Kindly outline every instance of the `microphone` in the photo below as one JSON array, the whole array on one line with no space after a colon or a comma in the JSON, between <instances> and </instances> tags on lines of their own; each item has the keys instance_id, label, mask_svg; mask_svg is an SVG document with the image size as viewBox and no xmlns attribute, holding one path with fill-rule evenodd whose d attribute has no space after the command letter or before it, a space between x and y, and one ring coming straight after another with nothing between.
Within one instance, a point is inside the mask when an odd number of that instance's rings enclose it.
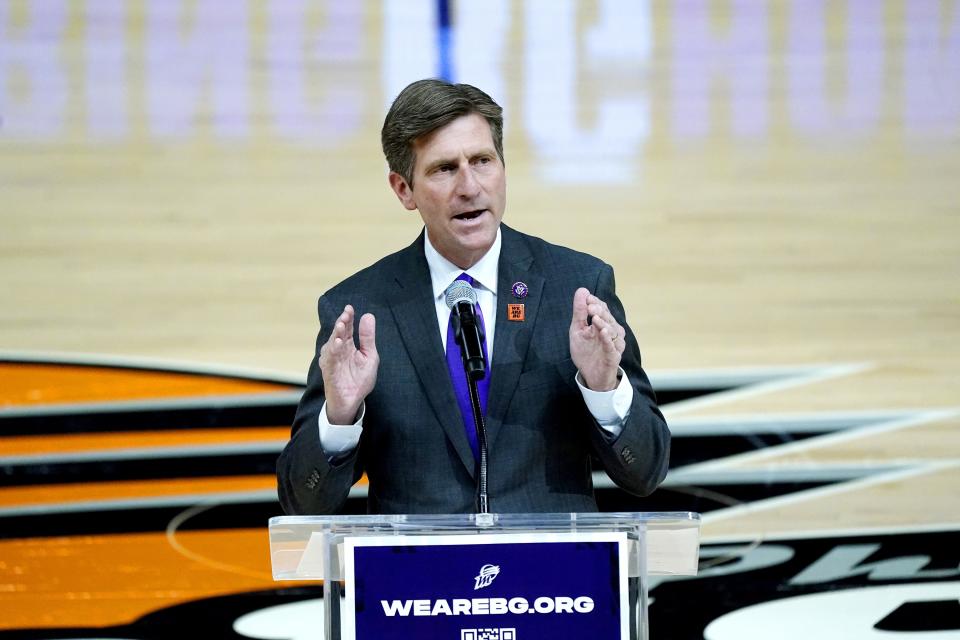
<instances>
[{"instance_id":1,"label":"microphone","mask_svg":"<svg viewBox=\"0 0 960 640\"><path fill-rule=\"evenodd\" d=\"M446 304L453 314L454 333L456 341L460 346L466 373L471 380L480 380L485 376L486 364L482 348L483 332L476 318L475 307L477 300L477 293L470 284L462 280L456 280L447 289L445 293Z\"/></svg>"},{"instance_id":2,"label":"microphone","mask_svg":"<svg viewBox=\"0 0 960 640\"><path fill-rule=\"evenodd\" d=\"M450 309L456 342L460 345L461 358L467 378L467 382L479 449L479 462L477 478L477 501L478 513L489 514L489 500L487 476L488 456L484 421L477 384L485 376L486 364L483 351L483 331L476 317L475 310L477 295L470 283L462 280L456 280L445 291L445 302Z\"/></svg>"}]
</instances>

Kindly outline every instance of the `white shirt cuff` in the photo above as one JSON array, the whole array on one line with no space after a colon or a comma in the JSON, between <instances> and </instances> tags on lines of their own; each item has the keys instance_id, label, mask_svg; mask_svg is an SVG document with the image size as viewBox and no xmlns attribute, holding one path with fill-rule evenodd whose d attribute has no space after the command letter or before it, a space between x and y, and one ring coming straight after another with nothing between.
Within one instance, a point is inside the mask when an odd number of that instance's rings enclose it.
<instances>
[{"instance_id":1,"label":"white shirt cuff","mask_svg":"<svg viewBox=\"0 0 960 640\"><path fill-rule=\"evenodd\" d=\"M365 411L365 402L361 407L356 422L351 425L333 425L329 423L326 411L326 403L324 403L318 417L319 436L322 449L328 457L333 458L349 453L358 445L362 431L362 424Z\"/></svg>"},{"instance_id":2,"label":"white shirt cuff","mask_svg":"<svg viewBox=\"0 0 960 640\"><path fill-rule=\"evenodd\" d=\"M634 392L633 387L622 368L618 368L619 384L614 390L599 392L587 388L583 382L580 372L576 374L575 379L589 411L601 427L615 438L620 435L631 406Z\"/></svg>"}]
</instances>

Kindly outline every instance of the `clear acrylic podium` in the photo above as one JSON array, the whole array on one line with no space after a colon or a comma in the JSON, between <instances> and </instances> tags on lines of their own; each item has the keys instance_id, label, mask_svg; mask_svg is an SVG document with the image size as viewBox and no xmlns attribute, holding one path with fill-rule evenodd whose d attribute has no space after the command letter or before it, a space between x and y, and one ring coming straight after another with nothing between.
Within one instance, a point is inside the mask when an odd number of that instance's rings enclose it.
<instances>
[{"instance_id":1,"label":"clear acrylic podium","mask_svg":"<svg viewBox=\"0 0 960 640\"><path fill-rule=\"evenodd\" d=\"M324 599L323 629L318 629L317 637L332 640L354 637L355 630L348 619L353 609L343 611L344 596L350 593L350 549L366 540L396 540L399 545L405 540L455 540L458 548L492 540L527 538L537 541L583 536L616 536L623 551L627 592L622 601L627 605L621 637L639 640L648 639L647 604L647 575L696 575L699 550L700 516L687 512L659 512L654 513L589 513L318 516L286 516L271 518L269 525L270 547L274 580L322 580Z\"/></svg>"}]
</instances>

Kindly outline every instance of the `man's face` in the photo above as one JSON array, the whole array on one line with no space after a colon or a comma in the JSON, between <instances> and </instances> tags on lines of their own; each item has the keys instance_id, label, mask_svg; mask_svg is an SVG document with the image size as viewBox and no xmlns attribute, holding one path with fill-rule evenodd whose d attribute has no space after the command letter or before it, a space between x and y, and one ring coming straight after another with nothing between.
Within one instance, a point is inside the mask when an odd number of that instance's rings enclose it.
<instances>
[{"instance_id":1,"label":"man's face","mask_svg":"<svg viewBox=\"0 0 960 640\"><path fill-rule=\"evenodd\" d=\"M480 114L468 114L414 141L415 162L412 189L399 174L391 172L389 179L392 188L407 209L419 211L434 246L440 254L461 268L466 269L476 263L492 246L505 208L505 170L494 146L489 125Z\"/></svg>"}]
</instances>

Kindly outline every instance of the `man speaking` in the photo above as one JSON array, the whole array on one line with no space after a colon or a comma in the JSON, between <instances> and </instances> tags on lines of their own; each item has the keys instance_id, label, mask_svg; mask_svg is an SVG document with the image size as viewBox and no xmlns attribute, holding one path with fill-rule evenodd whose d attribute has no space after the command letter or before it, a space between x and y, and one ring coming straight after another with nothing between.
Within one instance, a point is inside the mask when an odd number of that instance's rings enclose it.
<instances>
[{"instance_id":1,"label":"man speaking","mask_svg":"<svg viewBox=\"0 0 960 640\"><path fill-rule=\"evenodd\" d=\"M424 79L407 86L392 104L382 128L382 146L390 169L389 184L406 210L418 210L426 228L411 245L346 279L319 298L318 354L277 469L280 502L287 514L330 514L342 508L351 486L366 472L369 481L368 510L372 513L457 513L477 510L477 479L483 434L476 431L446 292L456 287L472 288L486 369L476 391L485 424L488 466L487 490L491 512L596 512L590 455L593 451L616 484L632 494L648 495L667 474L670 434L640 360L639 348L616 295L612 268L598 259L513 230L501 222L506 206L506 182L502 140L502 110L487 94L469 85Z\"/></svg>"}]
</instances>

